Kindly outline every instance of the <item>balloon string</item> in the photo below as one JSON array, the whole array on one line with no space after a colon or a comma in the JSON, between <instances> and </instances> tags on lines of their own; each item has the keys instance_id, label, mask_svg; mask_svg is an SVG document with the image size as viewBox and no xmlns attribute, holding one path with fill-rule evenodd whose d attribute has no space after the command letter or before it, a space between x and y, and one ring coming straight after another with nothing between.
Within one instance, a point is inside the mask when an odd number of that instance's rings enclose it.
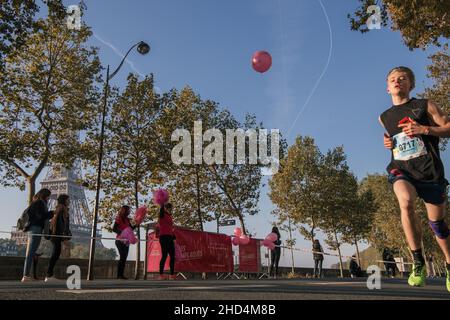
<instances>
[{"instance_id":1,"label":"balloon string","mask_svg":"<svg viewBox=\"0 0 450 320\"><path fill-rule=\"evenodd\" d=\"M316 90L321 81L329 66L331 59L333 48L333 41L331 25L329 19L327 12L321 0L317 0L320 4L328 25L329 31L329 37L330 41L329 50L327 61L325 66L322 72L316 82L313 88L302 107L298 113L291 126L288 132L287 137L287 139L290 135L293 129L300 116L306 108L309 102Z\"/></svg>"}]
</instances>

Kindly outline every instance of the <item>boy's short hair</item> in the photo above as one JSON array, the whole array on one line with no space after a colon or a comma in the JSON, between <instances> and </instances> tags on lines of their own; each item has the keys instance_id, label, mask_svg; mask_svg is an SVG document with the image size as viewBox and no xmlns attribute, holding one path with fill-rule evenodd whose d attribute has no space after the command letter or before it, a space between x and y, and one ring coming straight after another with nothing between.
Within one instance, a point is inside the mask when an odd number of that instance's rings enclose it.
<instances>
[{"instance_id":1,"label":"boy's short hair","mask_svg":"<svg viewBox=\"0 0 450 320\"><path fill-rule=\"evenodd\" d=\"M390 70L388 74L387 75L386 80L389 78L390 74L391 74L396 71L401 72L405 72L407 75L411 83L411 87L410 90L413 90L415 87L415 77L414 73L410 68L403 66L399 66Z\"/></svg>"}]
</instances>

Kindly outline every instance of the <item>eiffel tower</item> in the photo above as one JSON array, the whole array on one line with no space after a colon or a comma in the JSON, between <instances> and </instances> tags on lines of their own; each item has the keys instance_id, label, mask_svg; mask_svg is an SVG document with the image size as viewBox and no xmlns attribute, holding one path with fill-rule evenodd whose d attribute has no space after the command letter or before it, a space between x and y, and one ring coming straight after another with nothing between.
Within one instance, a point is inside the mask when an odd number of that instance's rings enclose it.
<instances>
[{"instance_id":1,"label":"eiffel tower","mask_svg":"<svg viewBox=\"0 0 450 320\"><path fill-rule=\"evenodd\" d=\"M60 194L67 194L70 198L70 208L69 212L70 220L70 227L72 234L71 242L75 244L89 244L92 227L92 215L89 209L85 194L84 187L80 184L81 178L81 167L79 161L75 161L74 165L72 169L67 169L60 165L54 165L50 167L45 178L41 183L41 187L49 189L52 193L49 202L49 210L53 210L56 206L57 202L56 200ZM96 241L97 247L103 247L102 241ZM97 230L96 235L99 239L101 236L101 231Z\"/></svg>"}]
</instances>

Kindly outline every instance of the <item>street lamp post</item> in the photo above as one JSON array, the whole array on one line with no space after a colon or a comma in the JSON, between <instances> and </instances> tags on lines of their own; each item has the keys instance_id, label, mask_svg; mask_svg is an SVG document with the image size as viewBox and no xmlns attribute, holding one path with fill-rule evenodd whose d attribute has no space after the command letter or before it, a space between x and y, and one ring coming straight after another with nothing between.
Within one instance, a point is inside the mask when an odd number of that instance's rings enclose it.
<instances>
[{"instance_id":1,"label":"street lamp post","mask_svg":"<svg viewBox=\"0 0 450 320\"><path fill-rule=\"evenodd\" d=\"M133 49L137 46L137 51L141 54L146 54L150 51L150 47L147 43L140 41L131 47L125 55L116 70L110 75L109 72L109 64L107 67L106 82L105 82L103 102L102 115L99 150L98 157L98 165L96 185L96 191L95 204L92 227L90 247L89 262L87 280L93 280L93 268L95 252L95 245L97 233L97 224L99 207L99 203L101 184L102 161L103 157L104 140L105 122L107 111L109 88L109 81L115 76L122 66L128 55L131 51Z\"/></svg>"}]
</instances>

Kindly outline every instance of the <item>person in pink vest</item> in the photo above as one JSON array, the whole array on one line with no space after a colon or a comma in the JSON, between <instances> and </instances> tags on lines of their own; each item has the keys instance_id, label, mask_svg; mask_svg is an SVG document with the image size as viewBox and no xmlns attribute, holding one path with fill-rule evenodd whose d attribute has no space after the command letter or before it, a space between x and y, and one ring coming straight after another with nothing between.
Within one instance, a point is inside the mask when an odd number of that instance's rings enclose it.
<instances>
[{"instance_id":1,"label":"person in pink vest","mask_svg":"<svg viewBox=\"0 0 450 320\"><path fill-rule=\"evenodd\" d=\"M117 234L115 243L119 253L120 258L118 262L118 266L117 279L127 280L124 274L126 263L127 258L129 250L129 244L128 244L118 238L124 229L130 227L135 230L135 226L132 225L129 217L130 213L130 207L124 204L119 211L118 215L116 216L114 225L112 230Z\"/></svg>"},{"instance_id":2,"label":"person in pink vest","mask_svg":"<svg viewBox=\"0 0 450 320\"><path fill-rule=\"evenodd\" d=\"M161 206L159 216L158 226L159 228L159 239L161 247L162 256L160 262L160 279L163 279L164 268L166 260L168 255L170 256L170 275L169 279L173 280L176 278L174 270L175 264L175 236L172 215L172 203L166 203L165 205Z\"/></svg>"}]
</instances>

